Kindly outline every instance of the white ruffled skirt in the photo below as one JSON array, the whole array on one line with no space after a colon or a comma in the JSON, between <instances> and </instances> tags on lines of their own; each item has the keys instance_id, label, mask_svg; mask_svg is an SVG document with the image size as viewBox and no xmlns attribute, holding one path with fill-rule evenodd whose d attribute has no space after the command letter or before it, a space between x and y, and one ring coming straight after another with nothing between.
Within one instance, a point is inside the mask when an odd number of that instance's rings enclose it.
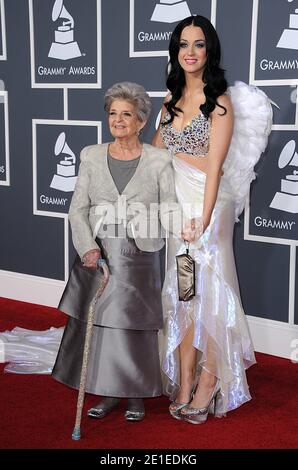
<instances>
[{"instance_id":1,"label":"white ruffled skirt","mask_svg":"<svg viewBox=\"0 0 298 470\"><path fill-rule=\"evenodd\" d=\"M164 330L160 332L160 349L165 393L175 400L180 385L179 347L192 323L194 327L193 345L197 350L197 380L202 368L214 375L220 380L220 398L218 402L218 413L225 413L240 406L251 398L246 378L245 370L256 362L247 322L241 303L232 243L235 217L235 203L228 183L223 175L220 185L218 196L211 222L202 237L195 243L190 245L190 255L194 258L196 266L196 296L188 302L179 301L178 297L175 255L185 252L185 244L176 238L169 238L167 256L168 266L163 291ZM202 213L206 175L177 157L173 158L177 196L187 217L199 217Z\"/></svg>"}]
</instances>

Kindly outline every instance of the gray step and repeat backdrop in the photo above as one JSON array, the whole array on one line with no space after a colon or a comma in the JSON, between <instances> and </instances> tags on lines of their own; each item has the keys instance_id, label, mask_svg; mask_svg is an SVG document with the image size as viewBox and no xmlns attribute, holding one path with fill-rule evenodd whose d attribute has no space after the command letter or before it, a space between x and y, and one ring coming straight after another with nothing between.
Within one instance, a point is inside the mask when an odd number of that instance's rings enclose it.
<instances>
[{"instance_id":1,"label":"gray step and repeat backdrop","mask_svg":"<svg viewBox=\"0 0 298 470\"><path fill-rule=\"evenodd\" d=\"M141 83L151 95L154 107L151 121L144 135L144 141L151 142L162 100L165 95L165 73L168 43L172 30L181 18L198 13L210 18L219 33L223 51L223 63L230 85L237 79L257 85L274 100L274 125L268 148L257 167L258 178L252 185L250 203L235 230L235 254L244 308L248 316L257 349L289 357L291 349L298 345L298 284L296 256L298 235L298 152L297 140L298 118L297 95L298 73L298 0L0 0L0 295L50 305L57 305L74 257L67 215L78 171L80 150L86 145L110 140L103 104L103 92L115 82L127 80Z\"/></svg>"}]
</instances>

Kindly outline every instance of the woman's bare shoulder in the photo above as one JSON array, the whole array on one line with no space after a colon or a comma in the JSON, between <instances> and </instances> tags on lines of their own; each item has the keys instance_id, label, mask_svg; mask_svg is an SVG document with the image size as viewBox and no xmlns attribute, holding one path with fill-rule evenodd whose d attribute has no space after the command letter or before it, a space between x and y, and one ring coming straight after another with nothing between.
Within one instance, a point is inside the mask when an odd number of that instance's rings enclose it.
<instances>
[{"instance_id":1,"label":"woman's bare shoulder","mask_svg":"<svg viewBox=\"0 0 298 470\"><path fill-rule=\"evenodd\" d=\"M217 99L217 103L221 105L222 106L224 106L227 110L232 109L232 103L231 99L229 95L225 93L225 94L220 95Z\"/></svg>"},{"instance_id":2,"label":"woman's bare shoulder","mask_svg":"<svg viewBox=\"0 0 298 470\"><path fill-rule=\"evenodd\" d=\"M219 117L221 117L225 116L226 119L230 119L233 120L233 107L231 99L229 95L227 94L221 94L217 99L217 104L215 108L212 112L211 115L211 119L214 120Z\"/></svg>"}]
</instances>

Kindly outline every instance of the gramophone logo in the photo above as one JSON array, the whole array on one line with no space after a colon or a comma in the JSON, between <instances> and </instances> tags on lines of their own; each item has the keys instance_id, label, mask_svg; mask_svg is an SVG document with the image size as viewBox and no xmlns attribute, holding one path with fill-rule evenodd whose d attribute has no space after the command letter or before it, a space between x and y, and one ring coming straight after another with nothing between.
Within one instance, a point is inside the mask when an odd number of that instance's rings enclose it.
<instances>
[{"instance_id":1,"label":"gramophone logo","mask_svg":"<svg viewBox=\"0 0 298 470\"><path fill-rule=\"evenodd\" d=\"M252 84L273 85L288 85L298 84L298 59L297 55L298 45L298 0L281 0L277 1L267 0L253 0L253 13L251 43L251 48L250 81Z\"/></svg>"},{"instance_id":2,"label":"gramophone logo","mask_svg":"<svg viewBox=\"0 0 298 470\"><path fill-rule=\"evenodd\" d=\"M290 174L286 175L285 179L281 179L281 189L275 195L269 207L272 208L291 213L297 214L298 212L298 155L296 151L296 145L295 140L290 140L284 147L279 157L278 163L278 167L282 169L288 166L292 166L297 168Z\"/></svg>"},{"instance_id":3,"label":"gramophone logo","mask_svg":"<svg viewBox=\"0 0 298 470\"><path fill-rule=\"evenodd\" d=\"M82 149L87 146L101 141L101 122L85 121L33 119L32 124L33 150L33 213L37 215L47 216L50 212L53 216L64 218L68 213L73 192L77 181L80 162L79 156Z\"/></svg>"},{"instance_id":4,"label":"gramophone logo","mask_svg":"<svg viewBox=\"0 0 298 470\"><path fill-rule=\"evenodd\" d=\"M279 48L298 50L298 8L295 9L295 14L290 14L289 25L289 27L283 30L282 34L278 42L276 47Z\"/></svg>"},{"instance_id":5,"label":"gramophone logo","mask_svg":"<svg viewBox=\"0 0 298 470\"><path fill-rule=\"evenodd\" d=\"M74 153L70 148L66 141L66 136L65 132L61 132L58 137L55 144L54 153L55 156L60 158L59 163L57 163L56 173L53 177L50 186L52 189L56 189L65 192L70 192L74 191L75 185L77 178L75 174L75 169L76 157Z\"/></svg>"},{"instance_id":6,"label":"gramophone logo","mask_svg":"<svg viewBox=\"0 0 298 470\"><path fill-rule=\"evenodd\" d=\"M159 57L163 56L168 57L168 47L172 32L178 22L185 18L198 13L214 21L216 14L216 2L212 0L130 0L130 39L129 43L130 47L130 57ZM156 89L154 82L151 89ZM157 89L161 89L159 84ZM152 77L153 81L156 77Z\"/></svg>"},{"instance_id":7,"label":"gramophone logo","mask_svg":"<svg viewBox=\"0 0 298 470\"><path fill-rule=\"evenodd\" d=\"M67 0L28 0L29 10L30 42L31 76L31 83L33 88L101 88L101 0L88 0L88 2Z\"/></svg>"},{"instance_id":8,"label":"gramophone logo","mask_svg":"<svg viewBox=\"0 0 298 470\"><path fill-rule=\"evenodd\" d=\"M156 4L153 13L151 17L151 21L161 22L168 23L173 23L181 20L191 15L190 10L186 1L174 0L160 0L159 4Z\"/></svg>"},{"instance_id":9,"label":"gramophone logo","mask_svg":"<svg viewBox=\"0 0 298 470\"><path fill-rule=\"evenodd\" d=\"M63 60L73 59L82 55L77 42L74 39L74 20L70 13L68 12L63 3L63 0L55 0L52 11L52 21L57 24L55 32L55 40L52 44L49 52L48 57Z\"/></svg>"}]
</instances>

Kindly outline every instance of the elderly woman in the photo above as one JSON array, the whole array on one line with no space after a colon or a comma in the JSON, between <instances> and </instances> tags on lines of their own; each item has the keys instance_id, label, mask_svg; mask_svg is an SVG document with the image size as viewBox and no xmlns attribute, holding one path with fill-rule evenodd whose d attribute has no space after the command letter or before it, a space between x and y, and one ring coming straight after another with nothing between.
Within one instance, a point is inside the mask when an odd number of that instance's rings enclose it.
<instances>
[{"instance_id":1,"label":"elderly woman","mask_svg":"<svg viewBox=\"0 0 298 470\"><path fill-rule=\"evenodd\" d=\"M55 379L74 388L79 388L79 384L88 308L98 285L100 271L96 269L98 260L101 256L107 261L110 271L110 280L97 304L92 339L86 391L104 398L87 412L89 417L102 418L117 406L121 398L129 398L124 417L131 421L140 421L145 414L142 398L162 395L162 387L158 351L157 334L162 325L161 288L159 251L164 245L160 221L166 230L173 231L173 220L181 216L176 201L171 160L167 151L140 142L139 136L148 118L151 108L150 98L142 86L127 82L113 85L105 94L105 109L108 113L109 129L115 140L111 143L89 146L82 150L79 174L69 213L73 242L78 254L67 285L59 305L70 317L67 324L52 374Z\"/></svg>"}]
</instances>

